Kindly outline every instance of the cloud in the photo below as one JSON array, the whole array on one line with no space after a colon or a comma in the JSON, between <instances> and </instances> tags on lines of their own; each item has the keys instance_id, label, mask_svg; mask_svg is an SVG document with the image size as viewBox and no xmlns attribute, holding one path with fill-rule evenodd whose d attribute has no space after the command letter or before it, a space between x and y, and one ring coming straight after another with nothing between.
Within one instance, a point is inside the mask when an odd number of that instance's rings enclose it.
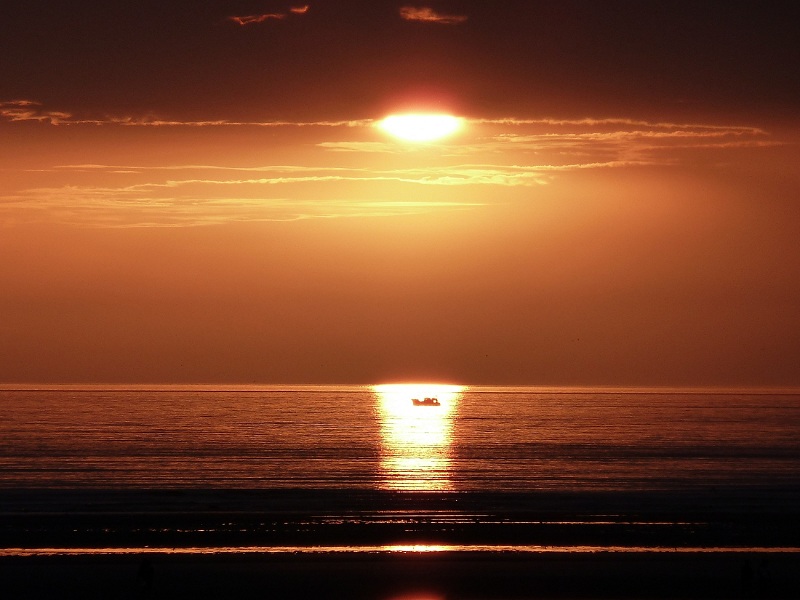
<instances>
[{"instance_id":1,"label":"cloud","mask_svg":"<svg viewBox=\"0 0 800 600\"><path fill-rule=\"evenodd\" d=\"M407 184L436 185L496 185L503 186L542 185L549 181L543 174L556 171L640 166L654 164L646 161L614 161L559 164L518 165L488 164L465 164L446 166L431 166L388 169L286 166L234 167L207 165L148 166L81 164L56 166L51 171L94 172L104 172L112 174L150 174L164 171L173 172L185 171L194 173L227 171L237 173L246 172L263 174L267 176L243 179L235 178L193 177L132 185L116 189L117 191L132 192L162 188L177 188L187 186L252 186L341 182L395 182ZM97 188L101 194L109 189Z\"/></svg>"},{"instance_id":2,"label":"cloud","mask_svg":"<svg viewBox=\"0 0 800 600\"><path fill-rule=\"evenodd\" d=\"M735 125L652 122L624 118L580 119L466 119L464 129L457 136L437 143L411 144L389 139L378 132L375 119L293 122L184 121L126 117L78 118L66 112L49 111L36 101L17 100L0 103L0 118L11 122L30 121L41 125L163 127L267 127L312 128L303 135L303 164L237 164L179 163L148 166L123 162L32 165L39 168L17 169L9 179L15 186L0 193L0 221L47 220L85 226L116 227L179 227L247 221L280 221L317 218L374 217L448 210L472 210L511 196L502 191L521 190L556 184L570 173L609 170L626 172L647 167L671 168L698 160L698 152L740 148L758 148L782 144L761 128ZM266 148L275 161L287 160L266 141ZM526 192L516 195L520 202L536 196ZM207 139L216 139L210 130Z\"/></svg>"},{"instance_id":3,"label":"cloud","mask_svg":"<svg viewBox=\"0 0 800 600\"><path fill-rule=\"evenodd\" d=\"M183 227L240 222L281 221L321 218L367 218L429 213L434 211L475 209L484 203L460 199L415 195L411 201L401 188L410 185L467 185L471 183L489 183L486 169L471 174L468 168L457 170L375 170L360 168L271 165L256 167L209 165L155 165L93 164L58 165L41 171L52 173L47 178L65 181L62 185L28 187L0 197L0 220L8 216L7 222L45 221L87 227ZM319 186L324 186L326 199L320 199ZM252 173L258 176L242 178L241 173Z\"/></svg>"},{"instance_id":4,"label":"cloud","mask_svg":"<svg viewBox=\"0 0 800 600\"><path fill-rule=\"evenodd\" d=\"M478 155L502 155L510 153L521 153L541 162L541 156L567 164L580 162L605 163L620 161L654 164L671 164L679 157L678 150L696 148L753 148L781 145L782 141L771 140L768 133L758 128L740 126L698 125L641 122L618 119L596 120L476 120L467 121L468 133L462 133L456 140L429 144L410 144L393 141L355 140L329 140L318 142L316 146L330 152L381 155L416 155L428 157L435 153L438 157L460 157Z\"/></svg>"},{"instance_id":5,"label":"cloud","mask_svg":"<svg viewBox=\"0 0 800 600\"><path fill-rule=\"evenodd\" d=\"M151 116L106 116L94 118L80 118L69 112L45 110L40 102L29 100L0 101L0 119L13 122L32 121L53 125L98 125L144 127L265 127L269 128L288 127L323 127L327 128L344 127L360 127L373 124L373 119L364 119L329 121L259 121L193 120L168 119Z\"/></svg>"},{"instance_id":6,"label":"cloud","mask_svg":"<svg viewBox=\"0 0 800 600\"><path fill-rule=\"evenodd\" d=\"M46 111L42 109L41 103L29 100L11 100L13 101L0 102L0 117L9 121L34 121L55 124L60 124L72 116L68 113L57 111Z\"/></svg>"},{"instance_id":7,"label":"cloud","mask_svg":"<svg viewBox=\"0 0 800 600\"><path fill-rule=\"evenodd\" d=\"M233 167L185 165L154 167L92 164L88 165L61 165L54 167L51 171L70 172L103 172L111 174L143 174L153 178L153 173L168 171L185 171L194 173L226 171L260 173L266 176L246 179L235 178L193 177L137 184L113 189L114 193L137 193L142 191L168 188L173 189L190 186L256 186L339 182L356 183L372 183L393 182L407 184L436 185L493 185L514 186L546 183L536 175L544 171L565 170L566 166L547 165L531 166L475 165L467 164L451 166L406 168L402 169L377 169L330 167L270 166L256 167ZM105 194L112 189L88 187L83 189Z\"/></svg>"},{"instance_id":8,"label":"cloud","mask_svg":"<svg viewBox=\"0 0 800 600\"><path fill-rule=\"evenodd\" d=\"M583 128L606 128L629 127L651 130L668 130L683 129L695 131L717 131L757 135L767 135L766 131L760 128L745 126L709 124L660 122L655 122L618 117L602 118L561 119L550 118L528 119L512 118L479 118L469 120L474 124L482 124L520 126L533 125L568 127L573 126Z\"/></svg>"},{"instance_id":9,"label":"cloud","mask_svg":"<svg viewBox=\"0 0 800 600\"><path fill-rule=\"evenodd\" d=\"M456 156L484 152L499 152L505 149L530 150L597 151L601 148L632 152L677 147L679 141L686 147L740 147L773 146L781 143L767 139L769 134L761 128L746 126L693 123L651 122L624 118L570 119L471 118L465 120L470 129L486 128L493 130L486 135L459 138L457 143L423 144L405 144L394 141L356 140L326 140L317 142L316 146L329 151L381 154L409 154L426 152L434 148L441 154ZM326 121L249 121L168 119L154 116L126 116L78 117L67 111L48 110L38 101L24 99L0 102L0 120L15 122L31 121L49 125L66 126L90 125L94 126L223 128L232 127L352 129L366 129L378 123L377 119L361 119Z\"/></svg>"},{"instance_id":10,"label":"cloud","mask_svg":"<svg viewBox=\"0 0 800 600\"><path fill-rule=\"evenodd\" d=\"M437 12L431 8L427 7L420 7L404 6L399 9L399 13L402 19L409 21L417 21L450 25L459 24L464 22L469 18L464 15L452 15L442 14Z\"/></svg>"},{"instance_id":11,"label":"cloud","mask_svg":"<svg viewBox=\"0 0 800 600\"><path fill-rule=\"evenodd\" d=\"M770 139L767 131L752 127L695 124L653 123L620 119L561 121L517 123L527 129L523 131L507 131L482 139L480 146L481 152L507 152L514 148L517 152L559 154L567 161L571 157L593 157L599 161L635 161L653 164L674 164L683 158L682 151L693 149L728 148L755 148L782 145L782 142Z\"/></svg>"},{"instance_id":12,"label":"cloud","mask_svg":"<svg viewBox=\"0 0 800 600\"><path fill-rule=\"evenodd\" d=\"M306 14L309 10L309 5L304 5L300 6L293 6L289 8L287 12L277 13L270 13L242 16L231 16L227 19L243 26L256 24L271 20L282 20L292 15L301 15Z\"/></svg>"},{"instance_id":13,"label":"cloud","mask_svg":"<svg viewBox=\"0 0 800 600\"><path fill-rule=\"evenodd\" d=\"M232 167L213 165L180 165L164 166L77 164L52 167L50 173L62 173L67 183L44 187L31 187L0 197L0 215L12 215L17 222L43 220L81 226L108 227L172 227L260 221L286 221L316 218L381 217L458 210L470 210L484 206L487 202L453 197L446 189L450 187L525 187L545 185L552 181L551 173L579 169L630 166L619 164L530 165L472 164L384 169L290 166ZM87 172L102 175L106 185L76 184L76 177ZM410 186L441 188L441 192L411 194L414 200L408 200ZM327 200L319 200L319 185L325 186ZM240 178L242 172L258 173L262 177ZM187 177L173 176L185 171Z\"/></svg>"},{"instance_id":14,"label":"cloud","mask_svg":"<svg viewBox=\"0 0 800 600\"><path fill-rule=\"evenodd\" d=\"M154 227L186 227L216 225L231 223L272 221L277 222L313 219L356 218L371 218L428 213L432 211L470 209L480 204L460 201L395 200L377 197L372 199L357 198L309 199L262 195L200 195L176 192L164 193L158 187L173 188L182 182L172 182L172 185L139 185L119 187L67 186L56 188L41 188L28 190L15 196L0 199L0 215L7 211L13 214L16 222L31 222L44 220L77 226L113 228Z\"/></svg>"},{"instance_id":15,"label":"cloud","mask_svg":"<svg viewBox=\"0 0 800 600\"><path fill-rule=\"evenodd\" d=\"M232 21L242 26L259 23L269 20L281 20L285 18L287 14L279 13L269 13L267 14L240 16L234 16L228 17L228 20Z\"/></svg>"}]
</instances>

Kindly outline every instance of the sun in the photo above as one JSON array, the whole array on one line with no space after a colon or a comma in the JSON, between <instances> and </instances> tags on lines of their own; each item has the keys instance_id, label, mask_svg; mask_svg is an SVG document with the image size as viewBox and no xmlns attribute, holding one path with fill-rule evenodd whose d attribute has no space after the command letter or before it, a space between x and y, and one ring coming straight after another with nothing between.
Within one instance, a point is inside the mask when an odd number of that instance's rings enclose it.
<instances>
[{"instance_id":1,"label":"sun","mask_svg":"<svg viewBox=\"0 0 800 600\"><path fill-rule=\"evenodd\" d=\"M406 141L417 142L427 142L437 140L453 134L463 126L463 119L455 116L444 114L430 114L408 113L410 114L391 115L378 122L378 127L391 135Z\"/></svg>"}]
</instances>

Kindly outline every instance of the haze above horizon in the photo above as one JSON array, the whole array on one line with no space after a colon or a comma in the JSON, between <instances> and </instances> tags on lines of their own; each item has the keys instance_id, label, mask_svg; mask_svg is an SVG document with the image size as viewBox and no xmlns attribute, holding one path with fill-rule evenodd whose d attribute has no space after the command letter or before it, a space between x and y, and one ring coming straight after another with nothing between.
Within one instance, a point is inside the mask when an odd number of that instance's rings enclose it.
<instances>
[{"instance_id":1,"label":"haze above horizon","mask_svg":"<svg viewBox=\"0 0 800 600\"><path fill-rule=\"evenodd\" d=\"M430 381L539 386L794 389L800 387L800 211L798 47L790 3L598 2L459 1L410 9L403 2L263 2L238 12L220 3L177 2L155 6L110 6L100 13L91 1L59 6L20 4L8 7L0 29L6 47L0 67L0 385L76 382L143 384L302 382L309 384ZM437 115L383 130L386 116Z\"/></svg>"}]
</instances>

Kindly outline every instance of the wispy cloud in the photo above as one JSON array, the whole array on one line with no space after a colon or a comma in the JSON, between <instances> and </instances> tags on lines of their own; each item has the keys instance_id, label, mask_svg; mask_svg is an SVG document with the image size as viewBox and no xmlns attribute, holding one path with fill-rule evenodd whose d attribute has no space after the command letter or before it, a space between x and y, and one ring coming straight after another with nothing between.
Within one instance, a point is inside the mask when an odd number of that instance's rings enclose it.
<instances>
[{"instance_id":1,"label":"wispy cloud","mask_svg":"<svg viewBox=\"0 0 800 600\"><path fill-rule=\"evenodd\" d=\"M79 225L113 227L192 226L227 222L387 216L446 210L471 210L511 196L485 192L531 188L555 184L570 173L659 167L669 169L696 160L699 151L765 147L782 143L760 128L736 125L653 122L623 118L581 119L466 119L463 132L439 143L413 144L390 139L377 128L375 119L293 122L188 121L110 117L86 120L62 111L51 111L34 101L18 100L0 103L0 117L8 122L32 122L47 125L84 125L166 127L266 127L311 128L303 137L303 164L234 164L197 163L149 165L122 162L35 165L13 172L14 188L0 192L0 220L46 219ZM521 202L535 196L528 193L517 195Z\"/></svg>"},{"instance_id":2,"label":"wispy cloud","mask_svg":"<svg viewBox=\"0 0 800 600\"><path fill-rule=\"evenodd\" d=\"M766 131L760 128L749 126L691 123L657 122L617 117L601 118L562 119L551 118L525 119L508 117L510 118L477 118L469 121L474 124L521 126L576 127L583 131L587 129L594 129L598 131L626 131L633 129L640 131L656 131L685 130L695 132L722 132L734 134L767 135Z\"/></svg>"},{"instance_id":3,"label":"wispy cloud","mask_svg":"<svg viewBox=\"0 0 800 600\"><path fill-rule=\"evenodd\" d=\"M29 100L13 100L11 101L0 102L0 117L8 121L34 121L55 124L71 117L69 113L58 111L47 111L43 109L41 103Z\"/></svg>"},{"instance_id":4,"label":"wispy cloud","mask_svg":"<svg viewBox=\"0 0 800 600\"><path fill-rule=\"evenodd\" d=\"M195 185L211 186L216 185L241 186L298 184L340 182L391 182L428 185L495 185L504 186L541 185L549 182L544 173L585 169L616 168L654 164L644 161L608 161L564 164L515 165L491 164L464 164L448 166L432 166L386 169L281 166L241 167L182 165L153 167L112 165L58 165L52 170L77 172L102 171L112 174L143 174L167 171L208 172L222 171L262 173L269 176L243 179L237 178L223 179L210 177L200 178L167 179L163 181L131 185L116 190L130 192L161 188L176 188ZM101 193L108 190L104 188L98 188Z\"/></svg>"},{"instance_id":5,"label":"wispy cloud","mask_svg":"<svg viewBox=\"0 0 800 600\"><path fill-rule=\"evenodd\" d=\"M622 119L591 119L569 120L541 119L532 120L510 119L473 119L466 122L471 133L460 135L457 140L433 144L404 144L389 140L329 140L318 142L318 147L334 152L397 155L430 154L434 152L440 156L499 155L511 153L521 153L533 156L545 154L553 159L557 156L563 164L578 161L599 162L626 161L667 163L663 152L689 148L762 147L780 145L765 131L756 127L669 123L655 123Z\"/></svg>"},{"instance_id":6,"label":"wispy cloud","mask_svg":"<svg viewBox=\"0 0 800 600\"><path fill-rule=\"evenodd\" d=\"M496 126L502 128L500 133L482 137L482 143L497 142L521 145L547 143L558 141L628 141L647 138L654 139L706 139L730 137L753 140L769 136L764 129L748 126L687 123L652 122L622 118L584 119L467 118L467 126ZM222 119L216 120L186 120L137 115L90 117L79 117L68 111L47 109L38 101L25 99L0 102L0 119L12 122L32 121L52 125L100 125L134 127L196 127L331 128L363 128L375 126L379 120L367 119L304 121L234 121ZM413 145L371 141L324 141L317 145L330 149L382 153L414 152L434 145ZM441 148L453 148L443 144Z\"/></svg>"},{"instance_id":7,"label":"wispy cloud","mask_svg":"<svg viewBox=\"0 0 800 600\"><path fill-rule=\"evenodd\" d=\"M161 194L157 185L119 187L66 186L59 188L38 188L0 200L0 214L12 212L16 221L37 221L45 218L49 221L78 226L126 228L135 227L186 227L248 222L346 218L374 218L425 213L444 210L463 210L476 207L480 204L459 201L391 200L377 197L373 199L353 198L338 198L319 200L263 195L257 196L200 196L189 194Z\"/></svg>"},{"instance_id":8,"label":"wispy cloud","mask_svg":"<svg viewBox=\"0 0 800 600\"><path fill-rule=\"evenodd\" d=\"M553 170L566 170L566 166L546 165L530 167L494 165L458 165L449 167L428 167L382 170L378 169L314 168L259 167L246 169L251 172L259 172L270 176L251 178L200 178L168 179L113 188L101 187L84 187L83 190L101 194L113 191L119 193L138 193L145 190L173 189L191 186L233 186L242 187L341 182L354 183L376 183L389 182L428 185L504 185L508 186L527 185L545 182L536 178L536 173ZM164 167L109 166L99 165L63 165L52 169L64 172L104 171L109 174L133 174L146 175L165 170L176 171L183 170L195 172L205 171L240 171L240 168L184 166ZM54 192L56 188L31 190L37 194Z\"/></svg>"},{"instance_id":9,"label":"wispy cloud","mask_svg":"<svg viewBox=\"0 0 800 600\"><path fill-rule=\"evenodd\" d=\"M482 201L453 200L446 192L442 198L413 194L414 200L408 200L408 186L459 187L520 187L546 185L552 180L552 173L579 169L621 167L629 164L533 165L463 164L454 166L375 170L363 168L327 168L284 166L240 167L181 165L154 167L130 165L77 164L57 166L50 170L67 174L93 172L124 179L132 176L144 182L113 185L77 185L72 183L56 186L27 188L0 198L0 215L13 213L16 219L47 220L83 226L118 227L166 227L191 226L250 221L286 221L315 218L381 217L449 210L467 210L487 205ZM212 173L261 172L265 177L241 178L212 177ZM330 200L315 200L319 193L299 192L293 189L324 185ZM157 173L181 172L192 173L190 178L160 178ZM354 187L360 197L347 198L345 191ZM285 193L271 194L272 189L285 189ZM226 188L226 193L219 194L220 187ZM209 177L197 177L205 171Z\"/></svg>"},{"instance_id":10,"label":"wispy cloud","mask_svg":"<svg viewBox=\"0 0 800 600\"><path fill-rule=\"evenodd\" d=\"M269 128L288 127L360 127L371 125L374 121L370 119L323 121L241 121L219 120L188 120L172 119L149 116L107 116L87 118L75 116L72 112L47 110L40 102L30 100L0 101L0 119L12 122L33 121L53 125L99 125L141 127L265 127Z\"/></svg>"},{"instance_id":11,"label":"wispy cloud","mask_svg":"<svg viewBox=\"0 0 800 600\"><path fill-rule=\"evenodd\" d=\"M399 9L399 13L402 19L409 21L418 21L430 23L435 23L449 25L459 24L464 22L469 18L465 15L452 15L440 13L429 7L424 7L404 6Z\"/></svg>"},{"instance_id":12,"label":"wispy cloud","mask_svg":"<svg viewBox=\"0 0 800 600\"><path fill-rule=\"evenodd\" d=\"M238 16L234 16L228 17L228 20L232 21L242 26L260 23L270 20L283 20L287 15L283 13L267 13L265 14Z\"/></svg>"},{"instance_id":13,"label":"wispy cloud","mask_svg":"<svg viewBox=\"0 0 800 600\"><path fill-rule=\"evenodd\" d=\"M268 13L240 16L231 16L227 19L239 25L243 26L261 23L272 20L278 21L283 20L292 15L301 15L306 14L309 10L311 6L307 5L295 6L289 7L286 12Z\"/></svg>"}]
</instances>

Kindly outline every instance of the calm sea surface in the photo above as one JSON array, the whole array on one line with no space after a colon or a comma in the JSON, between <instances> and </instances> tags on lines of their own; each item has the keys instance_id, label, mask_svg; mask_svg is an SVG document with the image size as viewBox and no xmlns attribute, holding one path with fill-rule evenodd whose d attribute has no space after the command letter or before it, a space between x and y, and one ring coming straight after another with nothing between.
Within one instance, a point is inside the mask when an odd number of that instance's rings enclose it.
<instances>
[{"instance_id":1,"label":"calm sea surface","mask_svg":"<svg viewBox=\"0 0 800 600\"><path fill-rule=\"evenodd\" d=\"M718 486L796 488L800 482L800 394L691 393L548 391L525 388L374 388L367 387L97 389L0 390L0 489L42 488L135 489L211 488L472 491L572 491L693 490ZM413 406L412 397L437 396L438 406Z\"/></svg>"}]
</instances>

